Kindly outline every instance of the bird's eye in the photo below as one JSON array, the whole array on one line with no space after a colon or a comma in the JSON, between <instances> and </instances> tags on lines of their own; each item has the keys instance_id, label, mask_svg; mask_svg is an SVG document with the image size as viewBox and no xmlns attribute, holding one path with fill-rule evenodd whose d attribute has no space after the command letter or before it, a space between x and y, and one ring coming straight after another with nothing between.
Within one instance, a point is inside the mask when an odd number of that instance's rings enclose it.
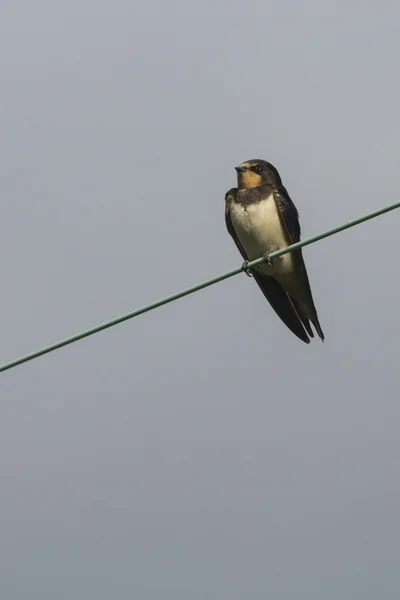
<instances>
[{"instance_id":1,"label":"bird's eye","mask_svg":"<svg viewBox=\"0 0 400 600\"><path fill-rule=\"evenodd\" d=\"M255 172L260 173L262 172L262 167L260 166L256 166L253 168Z\"/></svg>"}]
</instances>

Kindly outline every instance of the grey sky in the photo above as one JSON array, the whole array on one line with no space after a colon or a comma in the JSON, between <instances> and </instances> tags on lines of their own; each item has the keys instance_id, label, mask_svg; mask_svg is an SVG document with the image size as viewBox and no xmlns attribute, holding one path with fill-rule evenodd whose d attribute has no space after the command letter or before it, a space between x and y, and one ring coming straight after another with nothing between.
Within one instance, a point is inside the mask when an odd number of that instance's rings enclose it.
<instances>
[{"instance_id":1,"label":"grey sky","mask_svg":"<svg viewBox=\"0 0 400 600\"><path fill-rule=\"evenodd\" d=\"M305 258L326 342L303 345L283 326L252 281L242 275L1 375L0 437L0 597L9 600L40 600L132 598L139 600L235 600L253 598L325 600L394 599L400 594L399 357L398 211L306 248ZM151 3L23 0L3 3L0 9L2 219L0 224L1 282L0 363L237 266L242 261L224 225L224 192L235 184L235 164L259 156L275 164L300 212L303 234L310 235L399 199L397 180L400 142L398 59L400 51L398 2L321 1L156 1Z\"/></svg>"}]
</instances>

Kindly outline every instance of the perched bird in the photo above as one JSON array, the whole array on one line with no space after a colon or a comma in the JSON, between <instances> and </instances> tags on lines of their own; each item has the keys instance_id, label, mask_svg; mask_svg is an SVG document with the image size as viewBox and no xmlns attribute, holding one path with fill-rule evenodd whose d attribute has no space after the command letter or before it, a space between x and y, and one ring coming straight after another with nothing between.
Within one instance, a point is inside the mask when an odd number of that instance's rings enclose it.
<instances>
[{"instance_id":1,"label":"perched bird","mask_svg":"<svg viewBox=\"0 0 400 600\"><path fill-rule=\"evenodd\" d=\"M230 189L225 196L225 215L227 228L245 261L242 266L248 275L252 274L267 299L280 318L295 335L306 343L310 342L309 336L314 338L311 322L320 338L324 341L324 335L319 322L301 249L269 260L268 255L273 252L299 241L301 233L298 212L282 182L280 175L273 165L263 160L255 159L247 161L236 167L238 183L238 187ZM251 269L251 273L247 267L248 262L263 256L265 261Z\"/></svg>"}]
</instances>

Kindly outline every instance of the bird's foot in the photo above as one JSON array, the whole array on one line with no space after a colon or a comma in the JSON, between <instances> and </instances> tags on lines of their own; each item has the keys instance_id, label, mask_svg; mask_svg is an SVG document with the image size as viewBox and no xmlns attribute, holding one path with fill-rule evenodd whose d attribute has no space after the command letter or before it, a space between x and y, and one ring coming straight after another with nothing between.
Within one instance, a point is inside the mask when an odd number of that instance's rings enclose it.
<instances>
[{"instance_id":1,"label":"bird's foot","mask_svg":"<svg viewBox=\"0 0 400 600\"><path fill-rule=\"evenodd\" d=\"M266 251L263 255L263 260L268 266L272 267L272 262L270 258L269 257L269 253L267 252Z\"/></svg>"},{"instance_id":2,"label":"bird's foot","mask_svg":"<svg viewBox=\"0 0 400 600\"><path fill-rule=\"evenodd\" d=\"M246 274L248 277L252 277L251 269L248 267L249 261L247 260L245 260L242 265L242 269Z\"/></svg>"}]
</instances>

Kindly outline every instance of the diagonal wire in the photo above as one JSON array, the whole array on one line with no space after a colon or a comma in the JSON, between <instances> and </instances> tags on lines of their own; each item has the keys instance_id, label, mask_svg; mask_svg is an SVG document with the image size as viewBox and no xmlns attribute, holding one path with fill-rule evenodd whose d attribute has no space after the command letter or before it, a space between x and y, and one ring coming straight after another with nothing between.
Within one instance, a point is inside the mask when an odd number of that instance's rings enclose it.
<instances>
[{"instance_id":1,"label":"diagonal wire","mask_svg":"<svg viewBox=\"0 0 400 600\"><path fill-rule=\"evenodd\" d=\"M87 330L62 340L56 343L11 361L0 366L0 372L5 371L87 337L123 322L155 309L161 306L193 293L236 275L243 271L243 266L231 270L223 274L191 287L121 316L106 322ZM268 258L272 259L311 244L381 215L385 213L400 207L400 202L395 203L374 211L338 226L330 229L323 233L310 237L270 254ZM248 267L253 267L264 261L262 257L248 263Z\"/></svg>"}]
</instances>

